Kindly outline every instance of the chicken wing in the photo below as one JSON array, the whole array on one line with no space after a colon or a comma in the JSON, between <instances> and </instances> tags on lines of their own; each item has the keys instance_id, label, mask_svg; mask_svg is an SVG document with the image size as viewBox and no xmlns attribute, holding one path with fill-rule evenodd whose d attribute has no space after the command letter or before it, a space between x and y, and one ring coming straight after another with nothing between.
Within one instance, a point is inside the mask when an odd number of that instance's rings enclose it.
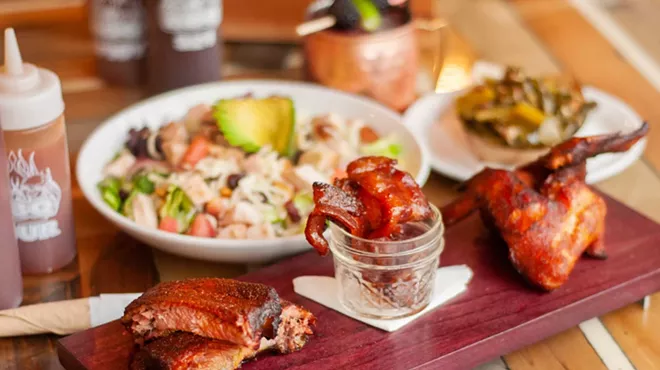
<instances>
[{"instance_id":1,"label":"chicken wing","mask_svg":"<svg viewBox=\"0 0 660 370\"><path fill-rule=\"evenodd\" d=\"M485 224L500 235L509 247L509 258L516 270L532 284L549 291L558 288L567 280L577 261L583 253L599 258L606 258L602 240L605 226L606 206L604 200L584 182L586 171L585 159L606 152L620 152L628 149L646 135L649 126L645 123L639 130L625 135L619 134L573 139L558 145L547 155L534 162L513 171L486 168L462 185L463 194L441 210L446 227L455 224L478 209Z\"/></svg>"},{"instance_id":2,"label":"chicken wing","mask_svg":"<svg viewBox=\"0 0 660 370\"><path fill-rule=\"evenodd\" d=\"M519 177L532 186L538 189L549 175L553 172L565 167L578 166L582 166L585 171L579 174L584 182L586 174L586 169L584 166L587 159L605 153L624 152L628 150L648 133L649 126L645 121L640 128L627 134L617 134L603 135L570 139L552 148L549 153L541 157L536 161L520 167L516 171Z\"/></svg>"}]
</instances>

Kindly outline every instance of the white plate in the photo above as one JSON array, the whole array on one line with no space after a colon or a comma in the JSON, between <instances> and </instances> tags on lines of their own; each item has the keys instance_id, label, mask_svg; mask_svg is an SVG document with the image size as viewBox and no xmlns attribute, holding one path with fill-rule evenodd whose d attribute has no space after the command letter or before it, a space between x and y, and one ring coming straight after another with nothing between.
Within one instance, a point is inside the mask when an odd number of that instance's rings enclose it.
<instances>
[{"instance_id":1,"label":"white plate","mask_svg":"<svg viewBox=\"0 0 660 370\"><path fill-rule=\"evenodd\" d=\"M275 81L246 80L242 81L210 83L178 90L154 97L127 108L110 118L97 128L86 140L79 154L76 175L84 195L101 214L125 232L145 243L168 252L196 259L240 263L260 263L300 252L311 248L302 235L265 240L231 240L195 237L164 232L159 230L142 227L114 211L102 201L96 185L102 178L102 168L123 145L129 128L145 125L152 128L160 127L170 119L177 119L183 116L190 107L200 103L212 103L222 98L229 98L253 93L257 98L277 94L290 97L294 100L297 117L306 117L333 112L347 118L359 118L370 124L381 134L395 133L402 145L404 169L413 174L420 185L425 183L430 171L428 155L419 138L402 124L400 115L383 106L361 97L309 84Z\"/></svg>"},{"instance_id":2,"label":"white plate","mask_svg":"<svg viewBox=\"0 0 660 370\"><path fill-rule=\"evenodd\" d=\"M459 181L465 181L486 166L502 168L508 167L495 163L486 163L479 160L471 150L455 111L454 102L456 97L465 91L426 95L410 107L404 114L404 124L422 137L431 157L431 167L438 172ZM589 114L582 128L577 132L575 136L587 136L608 133L629 132L638 128L643 122L633 109L619 99L598 89L591 87L583 87L583 93L586 99L597 102L597 108ZM617 174L627 168L641 156L646 144L646 139L642 139L625 153L607 153L587 160L587 183L596 183Z\"/></svg>"}]
</instances>

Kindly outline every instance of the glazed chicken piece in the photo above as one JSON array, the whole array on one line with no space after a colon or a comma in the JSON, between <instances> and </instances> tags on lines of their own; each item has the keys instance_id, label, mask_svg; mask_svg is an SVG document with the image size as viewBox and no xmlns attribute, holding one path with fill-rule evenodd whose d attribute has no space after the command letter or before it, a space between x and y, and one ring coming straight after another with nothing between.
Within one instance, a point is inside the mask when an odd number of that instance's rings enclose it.
<instances>
[{"instance_id":1,"label":"glazed chicken piece","mask_svg":"<svg viewBox=\"0 0 660 370\"><path fill-rule=\"evenodd\" d=\"M346 178L338 179L331 185L317 182L313 184L315 208L310 214L305 231L308 242L317 249L321 255L327 254L328 244L322 234L326 226L326 220L330 220L341 226L353 236L370 239L383 239L394 238L402 232L402 225L428 219L433 216L432 210L420 188L411 175L395 168L397 161L388 158L371 156L359 158L348 165Z\"/></svg>"},{"instance_id":2,"label":"glazed chicken piece","mask_svg":"<svg viewBox=\"0 0 660 370\"><path fill-rule=\"evenodd\" d=\"M529 164L514 171L499 170L487 168L469 180L462 186L463 194L456 200L441 210L446 227L450 226L463 219L478 209L485 224L499 234L508 246L510 260L518 272L532 284L548 291L554 290L566 282L577 261L583 253L596 258L606 258L602 239L605 227L606 205L601 197L585 184L586 168L585 159L607 152L624 152L648 133L647 123L631 134L616 134L572 139L553 148L550 153Z\"/></svg>"},{"instance_id":3,"label":"glazed chicken piece","mask_svg":"<svg viewBox=\"0 0 660 370\"><path fill-rule=\"evenodd\" d=\"M161 283L148 290L144 294L127 306L122 322L139 344L152 339L168 335L177 331L184 331L210 338L228 341L253 349L258 349L262 337L272 338L275 334L273 326L280 316L282 309L278 294L273 288L261 284L244 282L228 279L206 278Z\"/></svg>"}]
</instances>

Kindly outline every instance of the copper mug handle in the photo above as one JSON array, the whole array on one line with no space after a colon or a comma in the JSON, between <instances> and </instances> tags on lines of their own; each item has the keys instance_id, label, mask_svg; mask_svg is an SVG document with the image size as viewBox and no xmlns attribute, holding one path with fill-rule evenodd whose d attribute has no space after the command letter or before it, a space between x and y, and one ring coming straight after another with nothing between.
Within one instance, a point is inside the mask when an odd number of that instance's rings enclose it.
<instances>
[{"instance_id":1,"label":"copper mug handle","mask_svg":"<svg viewBox=\"0 0 660 370\"><path fill-rule=\"evenodd\" d=\"M437 86L440 79L446 51L446 46L448 39L446 34L448 29L448 24L446 20L441 18L414 18L413 23L416 30L436 34L436 38L433 38L438 41L434 43L432 63L432 73L433 91L437 91Z\"/></svg>"}]
</instances>

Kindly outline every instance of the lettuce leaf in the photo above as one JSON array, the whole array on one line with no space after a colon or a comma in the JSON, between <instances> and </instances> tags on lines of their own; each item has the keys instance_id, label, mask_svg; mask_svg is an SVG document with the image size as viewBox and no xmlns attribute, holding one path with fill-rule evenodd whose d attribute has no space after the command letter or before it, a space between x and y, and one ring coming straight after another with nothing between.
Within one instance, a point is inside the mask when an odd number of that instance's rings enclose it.
<instances>
[{"instance_id":1,"label":"lettuce leaf","mask_svg":"<svg viewBox=\"0 0 660 370\"><path fill-rule=\"evenodd\" d=\"M402 145L398 142L394 136L391 135L386 137L381 138L369 144L363 145L360 149L361 154L369 156L383 156L388 157L394 159L398 159L402 152Z\"/></svg>"},{"instance_id":2,"label":"lettuce leaf","mask_svg":"<svg viewBox=\"0 0 660 370\"><path fill-rule=\"evenodd\" d=\"M194 205L182 189L176 186L171 185L168 190L164 204L159 211L159 215L161 220L168 217L176 219L178 224L178 232L180 233L187 230L195 215L196 211Z\"/></svg>"}]
</instances>

